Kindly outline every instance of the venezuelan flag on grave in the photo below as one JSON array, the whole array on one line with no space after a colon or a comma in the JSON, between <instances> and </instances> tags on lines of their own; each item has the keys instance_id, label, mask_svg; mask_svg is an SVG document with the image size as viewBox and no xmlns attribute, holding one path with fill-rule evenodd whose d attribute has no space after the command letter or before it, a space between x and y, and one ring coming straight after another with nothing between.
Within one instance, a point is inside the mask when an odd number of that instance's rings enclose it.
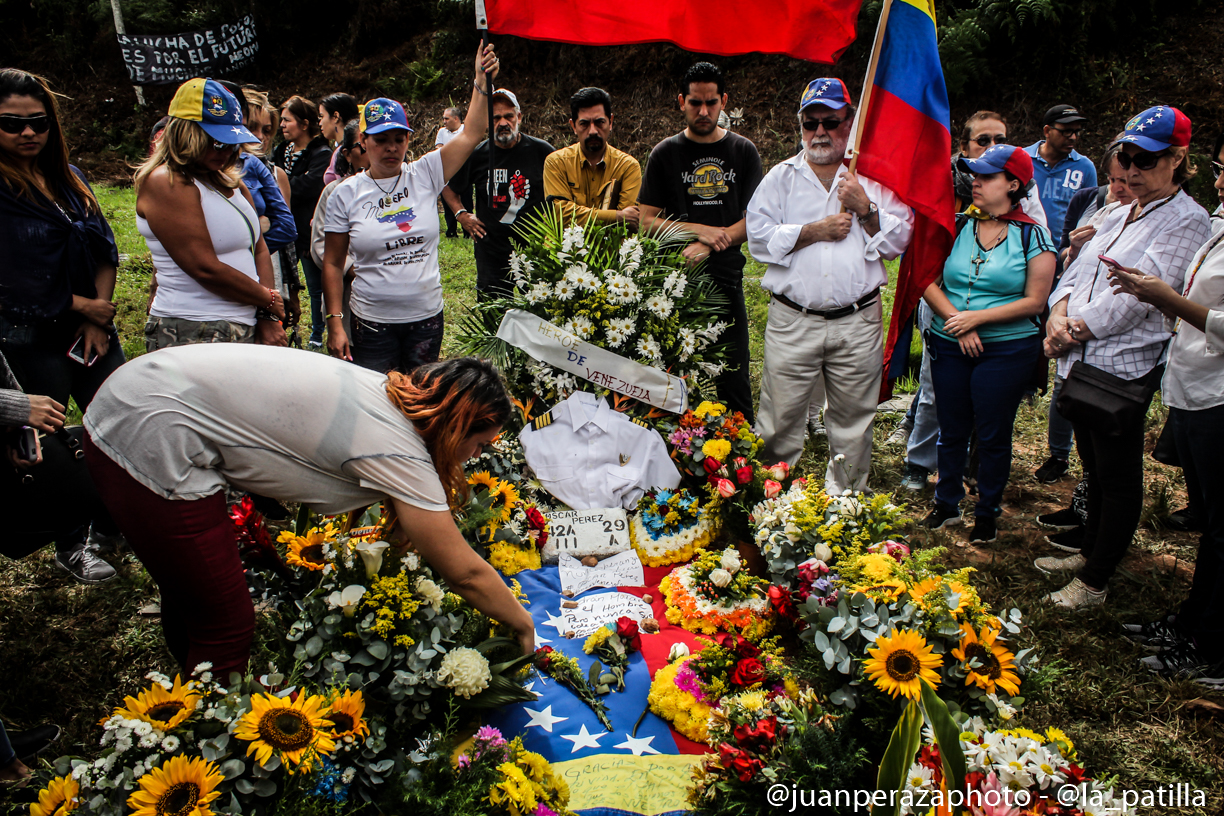
<instances>
[{"instance_id":1,"label":"venezuelan flag on grave","mask_svg":"<svg viewBox=\"0 0 1224 816\"><path fill-rule=\"evenodd\" d=\"M614 691L604 697L614 731L608 732L593 712L570 691L547 676L534 675L528 689L540 695L536 701L507 707L490 713L485 720L509 738L521 735L525 747L546 757L571 789L570 808L582 816L679 816L688 809L684 802L693 766L710 748L685 738L653 713L647 713L634 734L635 726L646 708L651 677L666 664L671 645L683 641L696 653L705 642L684 629L668 623L658 583L672 567L644 568L646 586L590 590L578 597L581 601L598 594L621 592L638 597L651 593L653 614L662 627L658 634L642 634L642 651L631 655L623 693ZM536 647L546 645L577 659L585 674L596 659L582 652L585 637L567 638L559 621L563 601L557 566L515 574L529 602L537 633Z\"/></svg>"},{"instance_id":2,"label":"venezuelan flag on grave","mask_svg":"<svg viewBox=\"0 0 1224 816\"><path fill-rule=\"evenodd\" d=\"M939 275L954 238L954 197L949 163L951 154L950 111L938 50L933 0L889 0L885 7L888 15L881 37L877 35L878 63L872 84L868 109L860 115L861 138L857 160L857 171L891 189L915 211L913 239L900 264L894 304L885 349L885 377L881 400L891 392L891 380L903 373L908 351L913 312L926 287Z\"/></svg>"},{"instance_id":3,"label":"venezuelan flag on grave","mask_svg":"<svg viewBox=\"0 0 1224 816\"><path fill-rule=\"evenodd\" d=\"M486 0L489 32L533 39L592 45L616 45L664 41L694 52L727 55L755 52L780 53L815 62L833 63L855 39L860 0L616 0L612 2L576 2L572 0Z\"/></svg>"}]
</instances>

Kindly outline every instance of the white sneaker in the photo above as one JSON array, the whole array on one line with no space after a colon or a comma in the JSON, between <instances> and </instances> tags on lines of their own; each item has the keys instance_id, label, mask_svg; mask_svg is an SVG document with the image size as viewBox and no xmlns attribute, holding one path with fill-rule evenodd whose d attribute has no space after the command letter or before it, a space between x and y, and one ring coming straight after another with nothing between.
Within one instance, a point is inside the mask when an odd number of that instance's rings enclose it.
<instances>
[{"instance_id":1,"label":"white sneaker","mask_svg":"<svg viewBox=\"0 0 1224 816\"><path fill-rule=\"evenodd\" d=\"M1045 596L1044 600L1061 608L1070 609L1079 609L1103 604L1107 596L1107 589L1098 591L1091 589L1079 579L1075 578L1064 588Z\"/></svg>"},{"instance_id":2,"label":"white sneaker","mask_svg":"<svg viewBox=\"0 0 1224 816\"><path fill-rule=\"evenodd\" d=\"M807 424L808 433L814 436L824 436L828 434L822 420L814 417L809 417Z\"/></svg>"},{"instance_id":3,"label":"white sneaker","mask_svg":"<svg viewBox=\"0 0 1224 816\"><path fill-rule=\"evenodd\" d=\"M1086 559L1080 552L1070 556L1064 557L1049 556L1036 559L1033 563L1038 570L1047 575L1051 575L1057 572L1074 571L1081 569L1086 563Z\"/></svg>"},{"instance_id":4,"label":"white sneaker","mask_svg":"<svg viewBox=\"0 0 1224 816\"><path fill-rule=\"evenodd\" d=\"M914 426L908 422L902 421L892 432L886 439L884 443L885 446L903 446L907 445Z\"/></svg>"}]
</instances>

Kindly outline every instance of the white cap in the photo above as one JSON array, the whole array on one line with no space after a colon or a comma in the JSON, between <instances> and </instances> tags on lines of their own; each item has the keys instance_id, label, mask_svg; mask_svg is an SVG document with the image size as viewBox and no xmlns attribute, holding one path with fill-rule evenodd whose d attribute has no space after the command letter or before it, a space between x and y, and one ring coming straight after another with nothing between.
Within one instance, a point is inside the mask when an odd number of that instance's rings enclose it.
<instances>
[{"instance_id":1,"label":"white cap","mask_svg":"<svg viewBox=\"0 0 1224 816\"><path fill-rule=\"evenodd\" d=\"M520 107L516 97L512 92L504 88L494 90L491 98L504 97L509 102L516 111L520 111Z\"/></svg>"}]
</instances>

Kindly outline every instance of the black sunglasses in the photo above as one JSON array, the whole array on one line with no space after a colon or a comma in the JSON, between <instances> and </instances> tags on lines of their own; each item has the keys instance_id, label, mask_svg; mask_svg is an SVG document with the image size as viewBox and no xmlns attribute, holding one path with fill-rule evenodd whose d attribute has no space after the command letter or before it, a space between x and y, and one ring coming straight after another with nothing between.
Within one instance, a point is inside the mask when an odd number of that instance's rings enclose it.
<instances>
[{"instance_id":1,"label":"black sunglasses","mask_svg":"<svg viewBox=\"0 0 1224 816\"><path fill-rule=\"evenodd\" d=\"M849 118L838 118L830 117L821 119L807 119L802 122L802 128L806 131L815 132L819 127L823 126L826 132L832 132L842 125Z\"/></svg>"},{"instance_id":2,"label":"black sunglasses","mask_svg":"<svg viewBox=\"0 0 1224 816\"><path fill-rule=\"evenodd\" d=\"M986 147L992 144L996 144L1007 145L1007 137L1001 134L994 136L983 134L972 140L979 146Z\"/></svg>"},{"instance_id":3,"label":"black sunglasses","mask_svg":"<svg viewBox=\"0 0 1224 816\"><path fill-rule=\"evenodd\" d=\"M212 148L217 151L226 152L235 152L240 148L240 144L231 144L214 141L212 143Z\"/></svg>"},{"instance_id":4,"label":"black sunglasses","mask_svg":"<svg viewBox=\"0 0 1224 816\"><path fill-rule=\"evenodd\" d=\"M1067 138L1075 138L1081 134L1082 128L1067 129L1053 125L1052 128Z\"/></svg>"},{"instance_id":5,"label":"black sunglasses","mask_svg":"<svg viewBox=\"0 0 1224 816\"><path fill-rule=\"evenodd\" d=\"M0 116L0 131L10 134L20 134L28 127L36 134L46 133L50 128L50 119L48 115L44 114L27 117L6 114Z\"/></svg>"},{"instance_id":6,"label":"black sunglasses","mask_svg":"<svg viewBox=\"0 0 1224 816\"><path fill-rule=\"evenodd\" d=\"M367 152L363 145L357 144L353 144L352 147L346 149L349 153L355 150L360 151L363 155Z\"/></svg>"},{"instance_id":7,"label":"black sunglasses","mask_svg":"<svg viewBox=\"0 0 1224 816\"><path fill-rule=\"evenodd\" d=\"M1129 170L1132 165L1142 171L1148 171L1156 167L1160 159L1168 154L1168 151L1152 152L1145 151L1131 155L1121 151L1115 157L1123 170Z\"/></svg>"}]
</instances>

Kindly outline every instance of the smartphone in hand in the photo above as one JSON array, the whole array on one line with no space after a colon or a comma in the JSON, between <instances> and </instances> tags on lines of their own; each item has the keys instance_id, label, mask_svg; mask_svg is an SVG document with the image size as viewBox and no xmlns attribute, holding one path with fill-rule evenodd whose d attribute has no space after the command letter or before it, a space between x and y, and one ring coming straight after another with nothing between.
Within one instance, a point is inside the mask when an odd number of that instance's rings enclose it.
<instances>
[{"instance_id":1,"label":"smartphone in hand","mask_svg":"<svg viewBox=\"0 0 1224 816\"><path fill-rule=\"evenodd\" d=\"M1098 255L1098 259L1108 265L1114 267L1119 268L1123 268L1122 264L1113 259L1102 254Z\"/></svg>"},{"instance_id":2,"label":"smartphone in hand","mask_svg":"<svg viewBox=\"0 0 1224 816\"><path fill-rule=\"evenodd\" d=\"M99 357L98 353L94 350L90 359L86 360L85 355L85 343L84 336L80 335L76 340L67 353L68 358L87 366L91 366L96 363Z\"/></svg>"},{"instance_id":3,"label":"smartphone in hand","mask_svg":"<svg viewBox=\"0 0 1224 816\"><path fill-rule=\"evenodd\" d=\"M27 462L37 462L40 457L40 445L36 429L28 426L24 426L13 432L12 446L18 459Z\"/></svg>"}]
</instances>

